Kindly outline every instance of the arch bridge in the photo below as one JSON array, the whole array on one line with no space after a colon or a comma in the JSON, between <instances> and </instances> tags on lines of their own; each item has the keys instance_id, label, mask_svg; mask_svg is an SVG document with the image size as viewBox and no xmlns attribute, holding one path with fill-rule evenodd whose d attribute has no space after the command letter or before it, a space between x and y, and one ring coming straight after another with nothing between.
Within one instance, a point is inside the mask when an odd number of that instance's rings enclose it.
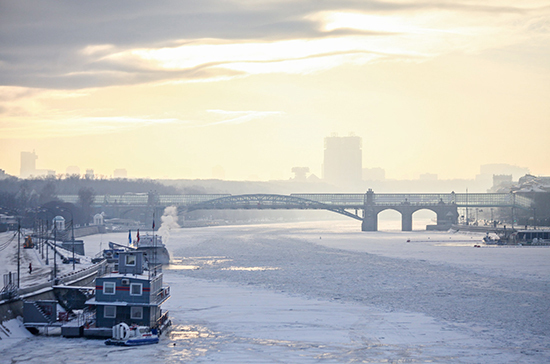
<instances>
[{"instance_id":1,"label":"arch bridge","mask_svg":"<svg viewBox=\"0 0 550 364\"><path fill-rule=\"evenodd\" d=\"M176 206L180 212L201 210L240 209L304 209L327 210L361 221L361 231L378 231L378 213L390 209L398 211L402 217L402 231L412 231L412 215L419 210L426 209L435 212L437 216L437 225L442 228L458 223L458 208L487 208L492 207L518 209L530 209L532 202L529 198L513 193L489 193L459 194L454 192L446 194L375 194L370 188L365 194L292 194L288 195L268 194L250 194L240 195L218 194L184 195L159 195L152 193L95 196L94 207L115 209L119 211L126 211L130 209L150 209L157 211L169 206ZM63 201L75 203L79 196L59 196Z\"/></svg>"}]
</instances>

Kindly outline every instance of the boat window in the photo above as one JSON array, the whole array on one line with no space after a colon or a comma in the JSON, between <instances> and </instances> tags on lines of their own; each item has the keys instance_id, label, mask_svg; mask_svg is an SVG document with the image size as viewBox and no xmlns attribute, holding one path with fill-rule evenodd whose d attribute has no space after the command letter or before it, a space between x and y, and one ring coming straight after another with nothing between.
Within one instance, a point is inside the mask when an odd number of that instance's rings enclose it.
<instances>
[{"instance_id":1,"label":"boat window","mask_svg":"<svg viewBox=\"0 0 550 364\"><path fill-rule=\"evenodd\" d=\"M110 295L114 295L115 293L116 287L115 282L104 282L103 285L103 294Z\"/></svg>"},{"instance_id":2,"label":"boat window","mask_svg":"<svg viewBox=\"0 0 550 364\"><path fill-rule=\"evenodd\" d=\"M116 316L116 306L104 306L104 317L107 318L115 318Z\"/></svg>"},{"instance_id":3,"label":"boat window","mask_svg":"<svg viewBox=\"0 0 550 364\"><path fill-rule=\"evenodd\" d=\"M137 307L133 306L132 308L131 306L131 319L142 319L143 317L143 308L141 307Z\"/></svg>"},{"instance_id":4,"label":"boat window","mask_svg":"<svg viewBox=\"0 0 550 364\"><path fill-rule=\"evenodd\" d=\"M136 296L138 295L142 295L142 284L140 283L132 283L130 287L130 295Z\"/></svg>"},{"instance_id":5,"label":"boat window","mask_svg":"<svg viewBox=\"0 0 550 364\"><path fill-rule=\"evenodd\" d=\"M133 255L127 255L125 256L126 260L125 265L128 266L135 266L136 264L136 257Z\"/></svg>"}]
</instances>

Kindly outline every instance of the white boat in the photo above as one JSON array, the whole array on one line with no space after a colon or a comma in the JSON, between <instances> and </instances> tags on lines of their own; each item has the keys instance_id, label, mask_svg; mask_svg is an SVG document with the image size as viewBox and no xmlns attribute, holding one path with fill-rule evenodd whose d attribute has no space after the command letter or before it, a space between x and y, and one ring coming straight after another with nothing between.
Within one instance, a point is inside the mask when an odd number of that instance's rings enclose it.
<instances>
[{"instance_id":1,"label":"white boat","mask_svg":"<svg viewBox=\"0 0 550 364\"><path fill-rule=\"evenodd\" d=\"M155 344L159 342L158 334L156 330L152 330L146 326L134 326L136 325L129 326L125 323L120 323L112 327L112 338L105 341L105 345L132 346L137 346L142 345Z\"/></svg>"},{"instance_id":2,"label":"white boat","mask_svg":"<svg viewBox=\"0 0 550 364\"><path fill-rule=\"evenodd\" d=\"M158 235L152 235L147 234L140 236L138 240L134 242L134 248L138 251L143 251L146 255L147 260L150 264L154 265L159 264L169 264L170 258L169 253L165 245L162 241L162 237Z\"/></svg>"}]
</instances>

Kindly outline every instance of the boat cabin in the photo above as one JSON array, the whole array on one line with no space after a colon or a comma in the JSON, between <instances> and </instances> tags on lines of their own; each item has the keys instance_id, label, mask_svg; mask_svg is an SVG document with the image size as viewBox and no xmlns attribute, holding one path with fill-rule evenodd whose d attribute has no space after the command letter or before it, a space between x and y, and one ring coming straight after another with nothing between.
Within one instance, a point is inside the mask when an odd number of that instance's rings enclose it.
<instances>
[{"instance_id":1,"label":"boat cabin","mask_svg":"<svg viewBox=\"0 0 550 364\"><path fill-rule=\"evenodd\" d=\"M119 323L123 322L129 325L134 324L140 326L157 327L165 318L160 307L170 296L169 286L163 286L163 273L158 271L153 272L144 270L144 261L143 252L136 251L118 252L118 271L96 279L96 294L94 299L87 301L88 305L94 305L96 309L96 327L112 327Z\"/></svg>"}]
</instances>

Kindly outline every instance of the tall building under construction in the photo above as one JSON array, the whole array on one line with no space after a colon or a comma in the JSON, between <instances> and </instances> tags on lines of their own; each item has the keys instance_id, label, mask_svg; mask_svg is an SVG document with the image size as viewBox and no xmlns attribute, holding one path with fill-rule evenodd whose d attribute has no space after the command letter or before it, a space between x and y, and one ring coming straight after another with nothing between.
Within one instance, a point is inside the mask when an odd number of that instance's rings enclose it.
<instances>
[{"instance_id":1,"label":"tall building under construction","mask_svg":"<svg viewBox=\"0 0 550 364\"><path fill-rule=\"evenodd\" d=\"M21 151L20 178L27 178L33 175L36 175L36 161L38 157L33 149L33 153L29 152Z\"/></svg>"},{"instance_id":2,"label":"tall building under construction","mask_svg":"<svg viewBox=\"0 0 550 364\"><path fill-rule=\"evenodd\" d=\"M334 135L325 138L324 153L323 177L326 182L339 187L354 187L359 185L362 179L362 139L357 136L338 137Z\"/></svg>"}]
</instances>

